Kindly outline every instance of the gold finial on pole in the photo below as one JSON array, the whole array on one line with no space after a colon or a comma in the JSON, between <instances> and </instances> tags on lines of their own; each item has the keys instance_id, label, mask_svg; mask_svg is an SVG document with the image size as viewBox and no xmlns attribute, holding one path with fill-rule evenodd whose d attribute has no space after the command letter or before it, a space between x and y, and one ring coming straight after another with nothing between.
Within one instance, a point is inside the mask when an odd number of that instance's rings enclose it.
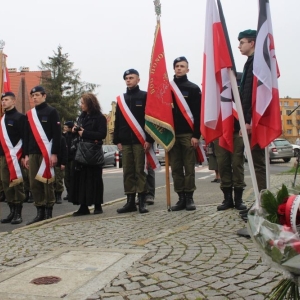
<instances>
[{"instance_id":1,"label":"gold finial on pole","mask_svg":"<svg viewBox=\"0 0 300 300\"><path fill-rule=\"evenodd\" d=\"M161 5L160 0L154 0L153 3L154 1L155 8L155 12L157 16L157 20L159 21L160 20L161 12Z\"/></svg>"}]
</instances>

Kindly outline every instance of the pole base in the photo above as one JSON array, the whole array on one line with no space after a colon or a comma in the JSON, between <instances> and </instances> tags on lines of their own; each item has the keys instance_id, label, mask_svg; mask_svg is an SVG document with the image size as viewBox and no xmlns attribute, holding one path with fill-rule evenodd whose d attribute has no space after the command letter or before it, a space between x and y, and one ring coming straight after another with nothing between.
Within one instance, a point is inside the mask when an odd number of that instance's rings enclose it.
<instances>
[{"instance_id":1,"label":"pole base","mask_svg":"<svg viewBox=\"0 0 300 300\"><path fill-rule=\"evenodd\" d=\"M240 229L237 231L237 235L242 237L249 238L250 238L250 233L249 235L248 230L245 226L245 228Z\"/></svg>"}]
</instances>

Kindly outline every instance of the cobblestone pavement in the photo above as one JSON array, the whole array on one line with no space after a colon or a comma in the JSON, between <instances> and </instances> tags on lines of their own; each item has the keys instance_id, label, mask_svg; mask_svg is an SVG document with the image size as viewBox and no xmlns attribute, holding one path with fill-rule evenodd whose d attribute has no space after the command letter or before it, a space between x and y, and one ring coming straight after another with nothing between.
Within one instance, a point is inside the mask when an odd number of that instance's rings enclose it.
<instances>
[{"instance_id":1,"label":"cobblestone pavement","mask_svg":"<svg viewBox=\"0 0 300 300\"><path fill-rule=\"evenodd\" d=\"M152 211L148 214L143 215L135 213L105 218L101 216L92 216L88 220L83 217L74 222L74 218L66 218L39 226L29 227L9 233L1 234L0 273L61 247L75 247L119 249L137 249L148 250L147 254L129 268L123 271L105 287L86 299L126 299L130 300L151 299L245 299L264 299L266 294L275 286L282 277L280 273L266 265L261 260L260 255L251 239L237 236L236 231L244 226L236 210L229 210L222 212L216 212L216 204L198 205L196 211L168 212L164 210ZM282 183L290 184L293 176L272 176L271 181L273 187L280 187ZM104 210L111 210L115 212L116 206L121 204L106 206ZM247 194L249 204L253 196L250 189Z\"/></svg>"}]
</instances>

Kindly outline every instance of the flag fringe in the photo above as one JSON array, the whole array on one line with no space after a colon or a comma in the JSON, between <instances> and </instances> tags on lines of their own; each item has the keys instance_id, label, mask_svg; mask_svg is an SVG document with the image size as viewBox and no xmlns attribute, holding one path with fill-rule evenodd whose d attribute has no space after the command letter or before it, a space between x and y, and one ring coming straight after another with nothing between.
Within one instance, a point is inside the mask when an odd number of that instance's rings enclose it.
<instances>
[{"instance_id":1,"label":"flag fringe","mask_svg":"<svg viewBox=\"0 0 300 300\"><path fill-rule=\"evenodd\" d=\"M170 151L172 147L173 147L175 142L175 138L173 138L171 142L167 145L152 131L150 127L145 124L145 128L146 130L154 140L164 147L165 151ZM175 136L174 128L169 124L160 120L147 115L145 115L145 120L150 122L153 124L161 127L168 130Z\"/></svg>"}]
</instances>

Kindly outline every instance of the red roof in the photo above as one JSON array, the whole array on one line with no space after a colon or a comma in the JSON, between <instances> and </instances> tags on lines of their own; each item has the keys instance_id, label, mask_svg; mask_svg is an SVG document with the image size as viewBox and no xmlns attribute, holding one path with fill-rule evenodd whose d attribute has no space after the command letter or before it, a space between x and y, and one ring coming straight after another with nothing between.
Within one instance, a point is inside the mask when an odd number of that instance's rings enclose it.
<instances>
[{"instance_id":1,"label":"red roof","mask_svg":"<svg viewBox=\"0 0 300 300\"><path fill-rule=\"evenodd\" d=\"M50 75L50 71L28 71L24 72L9 72L11 90L16 96L16 107L18 111L25 114L29 110L34 107L30 94L30 90L34 87L42 84L42 76Z\"/></svg>"}]
</instances>

